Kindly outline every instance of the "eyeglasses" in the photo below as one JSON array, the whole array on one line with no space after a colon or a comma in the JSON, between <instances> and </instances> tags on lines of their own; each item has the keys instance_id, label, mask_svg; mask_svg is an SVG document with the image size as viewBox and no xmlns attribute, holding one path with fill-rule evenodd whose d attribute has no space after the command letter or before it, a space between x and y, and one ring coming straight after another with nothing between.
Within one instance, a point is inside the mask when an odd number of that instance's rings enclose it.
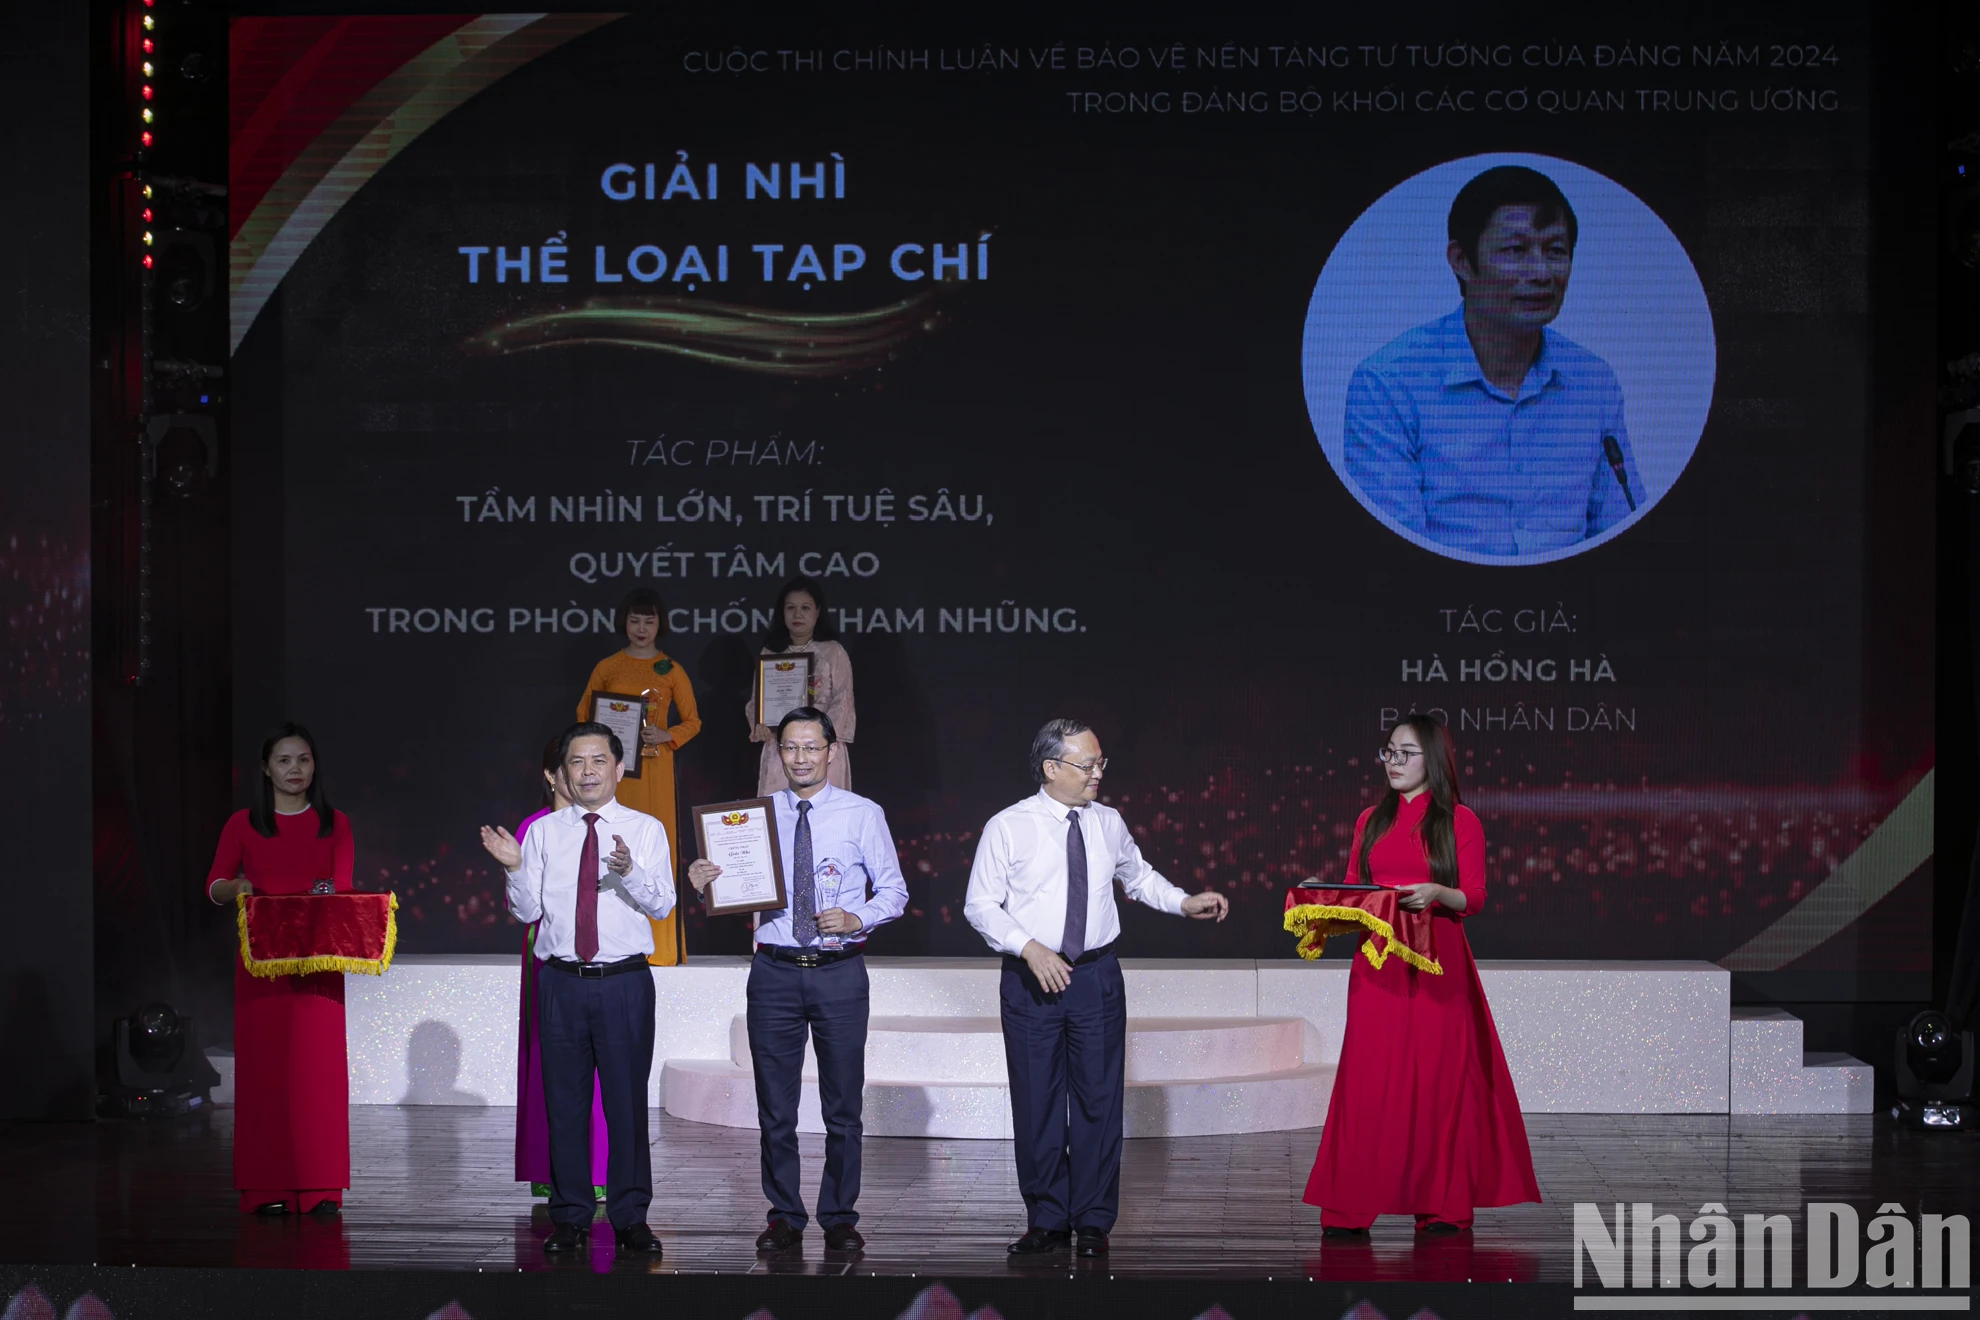
<instances>
[{"instance_id":1,"label":"eyeglasses","mask_svg":"<svg viewBox=\"0 0 1980 1320\"><path fill-rule=\"evenodd\" d=\"M1407 749L1390 746L1385 746L1377 752L1377 758L1387 765L1398 767L1405 766L1412 757L1420 756L1424 753L1417 749Z\"/></svg>"},{"instance_id":2,"label":"eyeglasses","mask_svg":"<svg viewBox=\"0 0 1980 1320\"><path fill-rule=\"evenodd\" d=\"M1109 763L1107 758L1101 758L1090 764L1085 764L1058 757L1048 757L1047 759L1075 769L1088 776L1098 773L1104 773Z\"/></svg>"},{"instance_id":3,"label":"eyeglasses","mask_svg":"<svg viewBox=\"0 0 1980 1320\"><path fill-rule=\"evenodd\" d=\"M815 755L823 755L829 750L829 745L811 744L801 744L786 742L779 744L779 750L787 754L798 755L804 754Z\"/></svg>"}]
</instances>

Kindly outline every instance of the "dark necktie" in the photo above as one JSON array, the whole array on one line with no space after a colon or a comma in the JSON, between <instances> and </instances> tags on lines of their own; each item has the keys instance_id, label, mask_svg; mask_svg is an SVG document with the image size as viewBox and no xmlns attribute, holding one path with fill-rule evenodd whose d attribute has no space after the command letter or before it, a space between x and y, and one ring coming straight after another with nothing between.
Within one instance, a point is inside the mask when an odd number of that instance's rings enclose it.
<instances>
[{"instance_id":1,"label":"dark necktie","mask_svg":"<svg viewBox=\"0 0 1980 1320\"><path fill-rule=\"evenodd\" d=\"M812 804L807 800L800 799L797 804L798 818L794 834L792 867L794 892L792 902L793 936L800 947L812 945L818 935L816 920L816 889L814 873L812 835L808 820L808 814Z\"/></svg>"},{"instance_id":2,"label":"dark necktie","mask_svg":"<svg viewBox=\"0 0 1980 1320\"><path fill-rule=\"evenodd\" d=\"M1075 961L1084 953L1089 899L1086 850L1079 822L1080 810L1074 809L1068 811L1067 854L1067 908L1061 954L1069 963Z\"/></svg>"},{"instance_id":3,"label":"dark necktie","mask_svg":"<svg viewBox=\"0 0 1980 1320\"><path fill-rule=\"evenodd\" d=\"M587 836L582 848L577 883L575 926L575 951L580 962L593 962L596 958L599 947L597 916L600 860L599 842L595 827L600 817L598 813L588 813L582 817L587 826Z\"/></svg>"}]
</instances>

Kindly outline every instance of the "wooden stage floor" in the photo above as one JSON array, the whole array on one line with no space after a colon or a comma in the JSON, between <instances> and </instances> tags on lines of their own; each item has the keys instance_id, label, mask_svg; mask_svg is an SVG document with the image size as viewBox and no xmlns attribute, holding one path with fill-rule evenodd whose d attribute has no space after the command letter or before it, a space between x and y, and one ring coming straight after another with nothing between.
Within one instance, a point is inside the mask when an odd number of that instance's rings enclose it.
<instances>
[{"instance_id":1,"label":"wooden stage floor","mask_svg":"<svg viewBox=\"0 0 1980 1320\"><path fill-rule=\"evenodd\" d=\"M650 1221L666 1246L660 1262L615 1263L601 1215L591 1259L554 1268L661 1272L1007 1276L1102 1272L1119 1278L1565 1281L1570 1277L1572 1204L1651 1201L1687 1223L1709 1201L1743 1212L1791 1213L1799 1230L1806 1201L1849 1201L1867 1219L1886 1200L1911 1212L1964 1213L1980 1221L1980 1135L1901 1132L1887 1117L1527 1116L1544 1204L1480 1211L1472 1234L1417 1242L1406 1219L1383 1219L1367 1245L1321 1244L1315 1211L1299 1202L1319 1131L1126 1142L1121 1219L1106 1262L1010 1262L1003 1247L1024 1225L1008 1141L868 1139L861 1210L868 1249L859 1262L825 1261L818 1229L807 1232L801 1258L759 1261L751 1243L763 1220L755 1133L655 1116L652 1127L656 1190ZM513 1109L363 1106L351 1109L355 1183L341 1219L245 1217L235 1213L229 1173L232 1110L167 1122L0 1126L0 1263L63 1265L531 1271L547 1268L539 1243L549 1230L542 1210L512 1178ZM815 1197L823 1138L802 1137L809 1200Z\"/></svg>"}]
</instances>

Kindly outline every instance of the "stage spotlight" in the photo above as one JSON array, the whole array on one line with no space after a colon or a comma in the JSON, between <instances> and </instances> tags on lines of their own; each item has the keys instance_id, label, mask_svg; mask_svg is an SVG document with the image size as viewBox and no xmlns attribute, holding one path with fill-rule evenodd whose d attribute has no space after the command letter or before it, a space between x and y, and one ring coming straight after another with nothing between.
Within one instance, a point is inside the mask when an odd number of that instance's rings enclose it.
<instances>
[{"instance_id":1,"label":"stage spotlight","mask_svg":"<svg viewBox=\"0 0 1980 1320\"><path fill-rule=\"evenodd\" d=\"M152 418L146 436L146 448L152 473L168 492L177 498L190 499L203 493L218 471L217 433L212 417L195 414L168 414Z\"/></svg>"},{"instance_id":2,"label":"stage spotlight","mask_svg":"<svg viewBox=\"0 0 1980 1320\"><path fill-rule=\"evenodd\" d=\"M181 234L168 232L167 241L162 250L155 277L155 286L159 295L175 309L190 312L202 305L213 287L210 268L200 247Z\"/></svg>"},{"instance_id":3,"label":"stage spotlight","mask_svg":"<svg viewBox=\"0 0 1980 1320\"><path fill-rule=\"evenodd\" d=\"M1980 1115L1968 1101L1972 1099L1975 1067L1974 1039L1972 1031L1955 1031L1945 1014L1929 1009L1916 1015L1898 1034L1896 1045L1896 1087L1900 1100L1891 1113L1908 1127L1929 1130L1960 1130L1972 1128Z\"/></svg>"},{"instance_id":4,"label":"stage spotlight","mask_svg":"<svg viewBox=\"0 0 1980 1320\"><path fill-rule=\"evenodd\" d=\"M116 1084L107 1091L104 1099L110 1111L133 1117L164 1117L185 1115L209 1104L209 1090L221 1080L198 1049L192 1021L165 1003L153 1002L115 1023Z\"/></svg>"},{"instance_id":5,"label":"stage spotlight","mask_svg":"<svg viewBox=\"0 0 1980 1320\"><path fill-rule=\"evenodd\" d=\"M158 478L169 493L178 498L191 499L204 491L209 478L209 452L201 437L190 429L181 427L168 432L159 443L156 456Z\"/></svg>"},{"instance_id":6,"label":"stage spotlight","mask_svg":"<svg viewBox=\"0 0 1980 1320\"><path fill-rule=\"evenodd\" d=\"M1953 1033L1948 1019L1936 1010L1919 1013L1907 1026L1904 1035L1904 1057L1911 1072L1920 1083L1939 1086L1953 1084L1964 1071L1964 1081L1971 1087L1971 1066L1965 1060L1962 1040Z\"/></svg>"},{"instance_id":7,"label":"stage spotlight","mask_svg":"<svg viewBox=\"0 0 1980 1320\"><path fill-rule=\"evenodd\" d=\"M130 1048L133 1060L147 1073L171 1073L183 1056L185 1045L185 1026L174 1009L162 1002L144 1006L131 1020L133 1029L130 1038Z\"/></svg>"},{"instance_id":8,"label":"stage spotlight","mask_svg":"<svg viewBox=\"0 0 1980 1320\"><path fill-rule=\"evenodd\" d=\"M162 206L160 214L166 225L156 231L156 264L153 270L153 351L157 359L212 362L226 360L226 311L219 274L223 264L214 235L203 230L182 227L188 219L206 220L204 206L175 199Z\"/></svg>"}]
</instances>

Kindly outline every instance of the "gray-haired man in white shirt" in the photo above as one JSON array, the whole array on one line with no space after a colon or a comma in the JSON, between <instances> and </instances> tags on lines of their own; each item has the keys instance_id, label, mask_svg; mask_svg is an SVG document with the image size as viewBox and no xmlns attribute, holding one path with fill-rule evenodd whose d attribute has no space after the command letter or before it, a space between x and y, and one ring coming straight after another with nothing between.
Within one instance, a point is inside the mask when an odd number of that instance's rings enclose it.
<instances>
[{"instance_id":1,"label":"gray-haired man in white shirt","mask_svg":"<svg viewBox=\"0 0 1980 1320\"><path fill-rule=\"evenodd\" d=\"M1113 946L1121 930L1112 885L1117 879L1130 897L1166 913L1221 921L1229 912L1226 897L1213 891L1190 896L1157 873L1142 856L1118 811L1096 801L1106 764L1097 736L1078 720L1055 719L1042 727L1031 746L1031 769L1041 791L999 813L984 826L965 899L965 917L1004 958L1000 1003L1015 1133L1015 1156L1030 1227L1008 1250L1015 1256L1051 1252L1076 1243L1080 1256L1104 1256L1118 1212L1119 1167L1124 1129L1125 990ZM1067 1094L1073 1101L1069 1132Z\"/></svg>"}]
</instances>

